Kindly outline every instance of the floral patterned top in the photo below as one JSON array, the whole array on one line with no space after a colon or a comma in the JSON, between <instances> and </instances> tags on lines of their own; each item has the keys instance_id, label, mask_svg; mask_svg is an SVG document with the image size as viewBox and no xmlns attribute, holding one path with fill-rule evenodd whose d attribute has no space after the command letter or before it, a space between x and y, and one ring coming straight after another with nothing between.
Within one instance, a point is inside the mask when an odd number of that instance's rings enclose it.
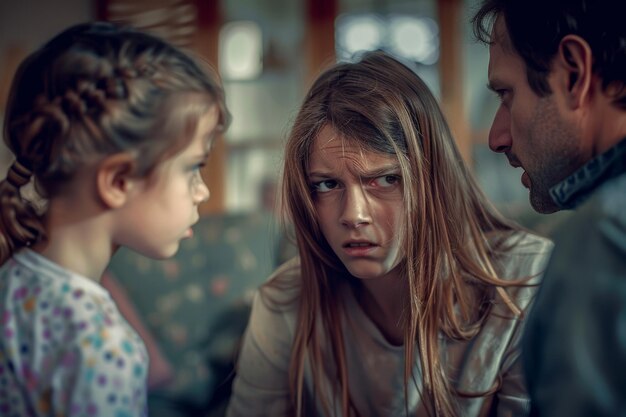
<instances>
[{"instance_id":1,"label":"floral patterned top","mask_svg":"<svg viewBox=\"0 0 626 417\"><path fill-rule=\"evenodd\" d=\"M147 415L145 386L148 364L148 356L143 342L121 315L107 291L94 281L65 269L29 249L23 249L0 267L0 416L89 416L130 417Z\"/></svg>"}]
</instances>

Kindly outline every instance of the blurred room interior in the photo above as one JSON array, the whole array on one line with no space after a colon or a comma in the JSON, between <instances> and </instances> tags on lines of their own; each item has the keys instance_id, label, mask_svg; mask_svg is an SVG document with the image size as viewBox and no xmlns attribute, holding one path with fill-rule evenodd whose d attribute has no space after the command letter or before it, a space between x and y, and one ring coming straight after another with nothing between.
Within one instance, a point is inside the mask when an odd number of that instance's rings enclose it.
<instances>
[{"instance_id":1,"label":"blurred room interior","mask_svg":"<svg viewBox=\"0 0 626 417\"><path fill-rule=\"evenodd\" d=\"M279 175L284 140L308 84L325 66L336 60L347 60L360 50L383 49L414 63L419 73L440 100L462 153L472 167L486 193L501 210L528 226L548 233L558 216L547 217L533 214L528 201L527 191L520 184L520 170L509 169L506 159L489 151L487 144L488 128L497 105L497 98L485 88L488 50L473 40L469 20L477 0L84 0L59 0L54 2L23 0L2 2L0 8L0 118L3 112L11 76L22 57L65 26L87 20L104 19L121 22L154 32L177 44L194 50L218 68L224 82L229 106L234 118L230 129L219 143L204 174L211 188L211 200L201 209L204 214L257 210L267 198L263 196ZM3 147L0 151L0 168L4 173L11 158Z\"/></svg>"}]
</instances>

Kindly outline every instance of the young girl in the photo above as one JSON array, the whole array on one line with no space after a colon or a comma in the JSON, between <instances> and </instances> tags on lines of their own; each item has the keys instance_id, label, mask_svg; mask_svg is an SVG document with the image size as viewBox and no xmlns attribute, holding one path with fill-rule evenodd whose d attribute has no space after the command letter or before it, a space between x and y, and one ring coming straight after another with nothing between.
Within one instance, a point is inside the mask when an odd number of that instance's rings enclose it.
<instances>
[{"instance_id":1,"label":"young girl","mask_svg":"<svg viewBox=\"0 0 626 417\"><path fill-rule=\"evenodd\" d=\"M312 86L296 119L286 147L283 183L284 203L296 230L299 258L281 267L257 295L240 355L228 416L524 416L529 407L519 360L519 343L523 315L531 300L550 247L549 241L525 232L500 216L489 204L462 161L436 101L423 82L411 69L382 52L365 54L358 63L341 63L323 73Z\"/></svg>"},{"instance_id":2,"label":"young girl","mask_svg":"<svg viewBox=\"0 0 626 417\"><path fill-rule=\"evenodd\" d=\"M0 310L2 324L0 342L0 416L138 416L146 414L145 381L148 363L144 344L119 313L108 292L99 285L99 279L116 248L125 245L149 257L164 258L176 254L180 240L192 236L191 226L198 220L197 205L209 197L209 192L200 175L214 135L226 128L229 119L221 86L205 67L180 50L155 37L102 22L75 26L58 35L23 61L13 82L5 122L5 140L16 158L0 187ZM22 188L32 180L36 193L45 201L45 209L22 197Z\"/></svg>"}]
</instances>

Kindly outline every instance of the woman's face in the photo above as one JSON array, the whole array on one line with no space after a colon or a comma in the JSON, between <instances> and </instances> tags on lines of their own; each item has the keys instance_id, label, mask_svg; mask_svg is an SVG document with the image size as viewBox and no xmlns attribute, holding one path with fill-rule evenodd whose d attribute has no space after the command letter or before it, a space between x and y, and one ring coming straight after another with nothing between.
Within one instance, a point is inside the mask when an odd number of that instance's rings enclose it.
<instances>
[{"instance_id":1,"label":"woman's face","mask_svg":"<svg viewBox=\"0 0 626 417\"><path fill-rule=\"evenodd\" d=\"M402 258L400 247L400 232L403 209L402 180L398 161L395 156L367 151L352 141L341 138L332 127L327 125L320 132L313 144L309 163L308 180L321 229L330 246L351 274L359 279L372 279L386 277L393 273Z\"/></svg>"}]
</instances>

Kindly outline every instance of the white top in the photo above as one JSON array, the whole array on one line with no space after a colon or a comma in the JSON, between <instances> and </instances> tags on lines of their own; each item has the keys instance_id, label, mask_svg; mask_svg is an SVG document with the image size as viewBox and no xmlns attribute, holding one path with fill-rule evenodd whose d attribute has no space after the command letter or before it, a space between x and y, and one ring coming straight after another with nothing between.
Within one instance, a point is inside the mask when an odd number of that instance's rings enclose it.
<instances>
[{"instance_id":1,"label":"white top","mask_svg":"<svg viewBox=\"0 0 626 417\"><path fill-rule=\"evenodd\" d=\"M146 415L146 383L148 356L143 342L120 314L109 293L96 282L67 270L29 249L24 249L3 264L0 270L0 312L1 316L0 359L0 416L82 416L133 417Z\"/></svg>"},{"instance_id":2,"label":"white top","mask_svg":"<svg viewBox=\"0 0 626 417\"><path fill-rule=\"evenodd\" d=\"M287 302L291 299L297 300L300 275L299 262L295 260L281 267L277 272L296 284L291 290L264 288L264 295L256 294L250 320L241 349L233 392L227 413L228 417L291 416L288 377L291 349L297 321L297 302ZM509 308L496 296L493 307L481 330L471 341L463 342L440 339L443 362L456 387L466 392L485 392L497 385L499 375L502 384L494 396L459 399L460 415L465 417L480 416L527 416L529 411L529 400L524 387L519 347L522 328L520 320L514 318ZM407 402L404 395L404 347L390 344L371 320L367 317L354 297L348 284L341 289L345 307L342 319L350 393L361 417L376 416L405 416L407 409L410 416L427 416L419 394L422 384L419 379L409 382ZM501 258L501 279L516 279L533 276L529 284L537 284L552 247L548 240L526 233L512 251ZM535 287L507 287L506 291L521 310L526 310L536 290ZM307 368L305 372L305 403L311 403L313 397L312 376ZM413 375L421 375L417 349ZM322 415L321 405L316 403L315 415ZM341 416L340 401L336 401L337 409L335 415Z\"/></svg>"}]
</instances>

